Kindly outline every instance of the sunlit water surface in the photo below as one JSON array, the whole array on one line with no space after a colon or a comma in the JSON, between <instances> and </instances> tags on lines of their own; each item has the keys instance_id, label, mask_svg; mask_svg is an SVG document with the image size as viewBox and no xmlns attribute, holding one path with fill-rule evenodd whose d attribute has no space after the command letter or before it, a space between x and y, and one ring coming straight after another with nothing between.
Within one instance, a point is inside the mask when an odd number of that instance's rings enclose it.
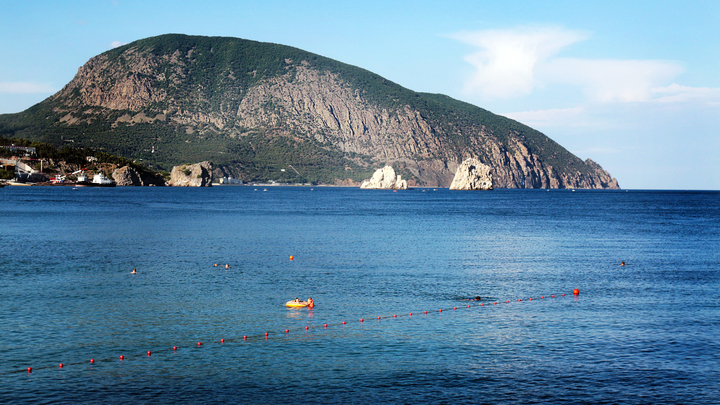
<instances>
[{"instance_id":1,"label":"sunlit water surface","mask_svg":"<svg viewBox=\"0 0 720 405\"><path fill-rule=\"evenodd\" d=\"M422 189L397 192L343 188L255 187L77 189L58 187L7 187L0 190L0 403L138 402L143 403L305 403L675 403L720 404L720 272L720 192L505 190L474 192ZM313 310L285 308L285 301L313 297L317 305Z\"/></svg>"}]
</instances>

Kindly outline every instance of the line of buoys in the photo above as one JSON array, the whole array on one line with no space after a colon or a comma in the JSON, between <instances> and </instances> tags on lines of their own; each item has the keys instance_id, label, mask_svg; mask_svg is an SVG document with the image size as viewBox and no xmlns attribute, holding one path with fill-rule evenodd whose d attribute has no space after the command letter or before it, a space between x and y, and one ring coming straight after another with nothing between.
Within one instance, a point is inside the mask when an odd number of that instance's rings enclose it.
<instances>
[{"instance_id":1,"label":"line of buoys","mask_svg":"<svg viewBox=\"0 0 720 405\"><path fill-rule=\"evenodd\" d=\"M579 294L579 289L573 289L573 295L578 296ZM68 363L59 363L58 368L64 368ZM27 367L26 371L29 373L33 372L33 367ZM264 332L264 338L269 339L269 332ZM152 351L148 350L146 353L148 358L152 355ZM120 355L119 357L120 361L124 361L126 356ZM243 335L243 341L248 341L248 335ZM172 346L172 350L175 352L179 348L176 346ZM225 338L221 338L219 343L224 344L225 342ZM203 342L199 341L197 343L197 347L201 347ZM323 326L326 330L328 328L328 324L324 322ZM94 365L95 359L91 358L89 362ZM308 331L312 326L305 326L305 330ZM289 334L289 328L286 328L284 333ZM377 320L381 320L384 316L377 316ZM437 313L442 313L444 309L440 308ZM413 313L411 312L406 316L412 317ZM533 300L533 297L528 297L529 302ZM392 318L397 318L398 314L394 314ZM360 318L360 322L364 323L364 318ZM480 303L480 307L484 307L484 303ZM342 321L342 325L346 325L346 321ZM457 310L457 307L453 307L452 310ZM497 300L492 304L497 305ZM522 301L522 299L518 299L518 303ZM510 300L506 300L506 303L510 303ZM83 364L82 363L69 363L72 364ZM544 299L544 296L540 296L541 299ZM550 297L555 298L554 294ZM428 310L423 312L427 314ZM468 308L472 307L468 304ZM44 369L48 367L40 367ZM567 295L563 293L562 296Z\"/></svg>"}]
</instances>

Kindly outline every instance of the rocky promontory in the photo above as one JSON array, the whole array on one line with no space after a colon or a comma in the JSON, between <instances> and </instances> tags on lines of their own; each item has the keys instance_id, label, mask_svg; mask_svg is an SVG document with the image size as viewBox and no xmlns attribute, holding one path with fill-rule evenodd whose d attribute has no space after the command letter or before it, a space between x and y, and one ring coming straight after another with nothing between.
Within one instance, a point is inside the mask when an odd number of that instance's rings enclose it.
<instances>
[{"instance_id":1,"label":"rocky promontory","mask_svg":"<svg viewBox=\"0 0 720 405\"><path fill-rule=\"evenodd\" d=\"M212 182L212 175L213 167L212 163L208 161L204 161L196 164L187 164L173 167L169 184L172 186L181 187L210 187Z\"/></svg>"},{"instance_id":2,"label":"rocky promontory","mask_svg":"<svg viewBox=\"0 0 720 405\"><path fill-rule=\"evenodd\" d=\"M490 167L482 163L478 159L472 158L464 160L458 168L449 189L452 190L492 190L493 186L492 175Z\"/></svg>"},{"instance_id":3,"label":"rocky promontory","mask_svg":"<svg viewBox=\"0 0 720 405\"><path fill-rule=\"evenodd\" d=\"M367 189L408 189L407 181L402 179L400 175L396 175L394 169L390 166L385 166L384 168L376 170L371 179L363 181L360 188Z\"/></svg>"}]
</instances>

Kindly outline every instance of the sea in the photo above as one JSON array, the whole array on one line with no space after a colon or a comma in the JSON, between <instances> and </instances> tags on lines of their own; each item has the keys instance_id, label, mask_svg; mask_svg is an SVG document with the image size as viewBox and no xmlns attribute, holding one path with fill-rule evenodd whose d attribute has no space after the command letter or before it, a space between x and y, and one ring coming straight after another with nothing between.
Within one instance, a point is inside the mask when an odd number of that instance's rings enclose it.
<instances>
[{"instance_id":1,"label":"sea","mask_svg":"<svg viewBox=\"0 0 720 405\"><path fill-rule=\"evenodd\" d=\"M247 404L297 403L361 404L720 404L720 191L587 190L497 190L481 192L426 188L393 191L330 187L218 186L209 188L118 187L114 188L0 187L0 404L136 403ZM313 308L286 308L287 300L312 298Z\"/></svg>"}]
</instances>

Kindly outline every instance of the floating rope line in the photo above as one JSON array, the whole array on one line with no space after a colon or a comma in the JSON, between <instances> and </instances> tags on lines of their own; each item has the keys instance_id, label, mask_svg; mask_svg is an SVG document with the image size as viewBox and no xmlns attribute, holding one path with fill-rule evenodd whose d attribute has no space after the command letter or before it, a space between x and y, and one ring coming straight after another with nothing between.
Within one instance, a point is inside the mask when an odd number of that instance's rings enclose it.
<instances>
[{"instance_id":1,"label":"floating rope line","mask_svg":"<svg viewBox=\"0 0 720 405\"><path fill-rule=\"evenodd\" d=\"M202 348L205 343L199 341L195 344L188 344L184 346L175 346L163 348L155 350L149 350L141 354L133 354L129 355L121 354L115 357L108 357L100 359L90 358L84 361L79 361L68 363L59 363L58 366L43 366L35 368L27 367L26 369L14 370L0 374L1 375L26 372L27 373L32 373L38 370L48 370L55 369L62 370L70 366L76 366L86 364L95 364L121 361L122 362L148 358L154 355L168 353L174 353L182 349L186 349L191 347ZM265 341L277 336L288 336L292 331L287 327L284 331L278 332L248 335L229 338L223 338L209 342L209 344L220 344L259 341ZM412 312L405 314L382 315L376 317L377 320L402 318L404 317L411 318L415 315L421 314L426 315L435 313L439 314L445 311L457 311L458 307L454 306L450 308L440 308L436 310L428 310ZM468 304L466 308L472 308L495 307L504 304L506 305L516 301L507 299L503 302L496 301ZM340 325L347 325L347 321L343 321L339 325L331 325L324 323L321 325L308 325L304 327L305 331L322 328L324 330ZM538 299L543 300L547 298L553 299L557 296L553 294L548 297L544 296L524 298L530 302ZM579 290L575 289L572 295L579 296ZM365 322L365 318L359 318L358 322L362 324ZM558 294L557 297L563 297L567 294ZM516 302L522 302L523 298L518 298Z\"/></svg>"}]
</instances>

